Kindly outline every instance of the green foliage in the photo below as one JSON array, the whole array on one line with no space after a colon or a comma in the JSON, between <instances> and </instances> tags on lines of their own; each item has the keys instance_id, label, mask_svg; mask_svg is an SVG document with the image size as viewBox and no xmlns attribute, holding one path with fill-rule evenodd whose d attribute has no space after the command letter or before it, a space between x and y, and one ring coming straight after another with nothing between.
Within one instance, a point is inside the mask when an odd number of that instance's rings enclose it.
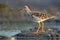
<instances>
[{"instance_id":1,"label":"green foliage","mask_svg":"<svg viewBox=\"0 0 60 40\"><path fill-rule=\"evenodd\" d=\"M6 18L4 17L8 18L10 16L8 12L12 10L9 6L2 4L0 4L0 17L2 17Z\"/></svg>"},{"instance_id":2,"label":"green foliage","mask_svg":"<svg viewBox=\"0 0 60 40\"><path fill-rule=\"evenodd\" d=\"M3 4L0 4L0 10L9 10L12 9L8 6Z\"/></svg>"}]
</instances>

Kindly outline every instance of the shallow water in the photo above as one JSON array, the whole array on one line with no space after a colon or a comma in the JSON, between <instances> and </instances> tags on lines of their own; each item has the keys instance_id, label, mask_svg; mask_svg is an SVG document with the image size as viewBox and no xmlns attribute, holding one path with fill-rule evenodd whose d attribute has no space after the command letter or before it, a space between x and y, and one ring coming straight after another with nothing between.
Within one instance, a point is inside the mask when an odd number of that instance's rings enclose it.
<instances>
[{"instance_id":1,"label":"shallow water","mask_svg":"<svg viewBox=\"0 0 60 40\"><path fill-rule=\"evenodd\" d=\"M27 30L29 30L27 29L33 28L37 26L37 23L31 22L13 22L9 23L0 23L0 35L7 36L7 37L11 37L11 36L16 34L21 32L20 31L20 30L24 30L22 29ZM60 29L60 23L56 22L45 22L45 29L48 27L52 27Z\"/></svg>"},{"instance_id":2,"label":"shallow water","mask_svg":"<svg viewBox=\"0 0 60 40\"><path fill-rule=\"evenodd\" d=\"M29 30L27 29L37 27L38 24L33 22L12 22L10 23L0 23L0 30L8 31L9 29L9 31L12 30L23 30L21 29ZM56 22L45 22L45 28L48 27L60 28L60 23Z\"/></svg>"}]
</instances>

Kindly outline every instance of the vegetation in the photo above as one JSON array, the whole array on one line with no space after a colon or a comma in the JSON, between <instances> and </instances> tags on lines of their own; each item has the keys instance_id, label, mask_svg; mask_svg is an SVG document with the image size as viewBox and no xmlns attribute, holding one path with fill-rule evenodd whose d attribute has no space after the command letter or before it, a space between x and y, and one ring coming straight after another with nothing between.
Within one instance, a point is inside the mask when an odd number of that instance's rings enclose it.
<instances>
[{"instance_id":1,"label":"vegetation","mask_svg":"<svg viewBox=\"0 0 60 40\"><path fill-rule=\"evenodd\" d=\"M5 19L9 21L10 21L17 20L15 21L20 20L18 19L22 16L19 9L14 9L8 6L9 5L0 4L0 19L3 19L1 20L0 21L5 21Z\"/></svg>"},{"instance_id":2,"label":"vegetation","mask_svg":"<svg viewBox=\"0 0 60 40\"><path fill-rule=\"evenodd\" d=\"M8 12L12 10L11 9L9 6L2 4L0 4L0 17L6 17L7 16L8 17L9 16Z\"/></svg>"}]
</instances>

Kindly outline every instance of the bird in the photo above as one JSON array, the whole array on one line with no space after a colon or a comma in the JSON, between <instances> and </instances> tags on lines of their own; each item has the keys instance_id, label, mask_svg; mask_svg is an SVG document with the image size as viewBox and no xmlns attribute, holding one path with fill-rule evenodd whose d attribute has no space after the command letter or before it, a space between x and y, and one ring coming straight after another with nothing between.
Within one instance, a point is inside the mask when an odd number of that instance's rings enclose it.
<instances>
[{"instance_id":1,"label":"bird","mask_svg":"<svg viewBox=\"0 0 60 40\"><path fill-rule=\"evenodd\" d=\"M31 21L38 23L38 28L35 32L31 32L34 34L38 34L41 27L40 27L42 24L42 27L41 32L44 33L45 32L44 27L44 21L48 20L49 19L57 17L55 16L47 13L43 13L39 11L32 11L29 7L28 5L25 5L23 9L24 11L24 15ZM41 25L40 25L40 24L41 24Z\"/></svg>"}]
</instances>

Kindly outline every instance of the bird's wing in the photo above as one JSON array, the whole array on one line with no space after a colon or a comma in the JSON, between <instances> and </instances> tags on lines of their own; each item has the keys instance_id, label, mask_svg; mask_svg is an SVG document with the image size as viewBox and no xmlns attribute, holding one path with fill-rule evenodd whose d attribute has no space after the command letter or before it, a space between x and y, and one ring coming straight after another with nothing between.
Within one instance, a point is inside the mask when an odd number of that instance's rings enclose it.
<instances>
[{"instance_id":1,"label":"bird's wing","mask_svg":"<svg viewBox=\"0 0 60 40\"><path fill-rule=\"evenodd\" d=\"M49 14L42 13L40 14L37 13L35 14L34 12L33 16L35 19L41 22L52 18L53 18L57 17Z\"/></svg>"},{"instance_id":2,"label":"bird's wing","mask_svg":"<svg viewBox=\"0 0 60 40\"><path fill-rule=\"evenodd\" d=\"M42 13L36 12L32 12L31 14L37 17L40 17Z\"/></svg>"},{"instance_id":3,"label":"bird's wing","mask_svg":"<svg viewBox=\"0 0 60 40\"><path fill-rule=\"evenodd\" d=\"M41 19L40 22L45 21L49 19L55 18L57 16L51 16L53 17L49 17L45 19Z\"/></svg>"}]
</instances>

